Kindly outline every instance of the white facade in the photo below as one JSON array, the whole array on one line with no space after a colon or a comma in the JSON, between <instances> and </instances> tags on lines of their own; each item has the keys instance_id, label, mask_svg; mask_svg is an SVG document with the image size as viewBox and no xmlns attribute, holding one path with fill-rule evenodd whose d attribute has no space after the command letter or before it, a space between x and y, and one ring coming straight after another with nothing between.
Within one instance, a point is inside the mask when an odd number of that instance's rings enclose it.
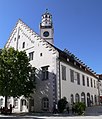
<instances>
[{"instance_id":1,"label":"white facade","mask_svg":"<svg viewBox=\"0 0 102 119\"><path fill-rule=\"evenodd\" d=\"M93 105L98 104L98 95L97 80L98 82L96 75L90 71L81 64L79 63L77 67L77 64L75 64L79 62L75 61L74 61L73 65L70 61L70 56L64 52L53 46L53 27L45 27L46 25L49 26L52 24L52 21L48 23L44 22L42 24L43 28L41 27L40 26L41 34L40 32L41 37L37 34L24 23L20 20L17 23L6 44L5 47L9 48L10 47L14 47L17 51L17 48L20 52L21 50L25 50L27 54L30 59L30 62L32 66L37 68L37 75L38 73L36 80L37 85L36 86L36 90L33 95L32 93L32 98L30 99L25 99L22 95L19 99L15 99L11 98L11 102L10 103L15 106L14 110L12 111L17 112L26 112L31 111L38 112L47 111L52 112L54 102L58 102L59 99L65 97L67 98L67 100L70 104L74 101L75 102L79 100L80 101L85 101L86 105L89 106L90 99L93 103ZM50 35L45 38L43 37L43 33L44 31L48 31L51 36ZM2 102L3 97L1 95L1 106L3 106L4 102ZM87 83L87 78L89 78L89 86ZM49 22L52 19L48 19ZM79 80L80 84L76 84L78 83ZM85 68L83 70L82 66L83 67ZM49 42L48 38L50 38ZM73 72L72 74L71 76L71 72ZM81 78L84 77L84 79ZM81 81L85 80L84 81L84 82Z\"/></svg>"},{"instance_id":2,"label":"white facade","mask_svg":"<svg viewBox=\"0 0 102 119\"><path fill-rule=\"evenodd\" d=\"M66 64L62 62L60 63L61 73L62 71L62 66L65 66L66 68L66 80L63 80L62 77L62 73L60 74L61 76L61 98L63 97L67 97L68 102L72 103L73 102L82 101L83 95L81 94L85 94L85 102L87 106L90 106L90 102L88 101L93 101L91 102L95 105L96 104L98 104L98 88L97 86L98 82L97 78L94 77L89 75L90 74L87 74L83 71L76 69L73 67ZM71 71L73 71L73 81L71 81ZM77 72L79 75L78 79L77 77ZM72 98L71 95L73 95L73 99L70 98ZM84 78L84 83L83 80L83 76ZM91 81L92 79L92 83L91 85ZM79 80L79 84L78 82ZM90 81L87 81L88 80Z\"/></svg>"}]
</instances>

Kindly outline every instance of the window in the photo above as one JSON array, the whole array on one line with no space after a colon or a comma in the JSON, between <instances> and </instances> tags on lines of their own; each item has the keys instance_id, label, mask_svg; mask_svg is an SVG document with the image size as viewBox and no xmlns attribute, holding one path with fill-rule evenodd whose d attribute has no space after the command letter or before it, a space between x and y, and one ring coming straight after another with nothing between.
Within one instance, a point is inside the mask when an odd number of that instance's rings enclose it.
<instances>
[{"instance_id":1,"label":"window","mask_svg":"<svg viewBox=\"0 0 102 119\"><path fill-rule=\"evenodd\" d=\"M34 52L30 52L32 53L29 53L29 61L33 60L34 54Z\"/></svg>"},{"instance_id":2,"label":"window","mask_svg":"<svg viewBox=\"0 0 102 119\"><path fill-rule=\"evenodd\" d=\"M14 107L17 108L18 108L18 98L14 98Z\"/></svg>"},{"instance_id":3,"label":"window","mask_svg":"<svg viewBox=\"0 0 102 119\"><path fill-rule=\"evenodd\" d=\"M78 101L79 103L80 99L78 92L75 96L75 99L77 103Z\"/></svg>"},{"instance_id":4,"label":"window","mask_svg":"<svg viewBox=\"0 0 102 119\"><path fill-rule=\"evenodd\" d=\"M20 35L19 34L18 39L20 39Z\"/></svg>"},{"instance_id":5,"label":"window","mask_svg":"<svg viewBox=\"0 0 102 119\"><path fill-rule=\"evenodd\" d=\"M82 75L82 83L84 87L85 85L85 77L86 76Z\"/></svg>"},{"instance_id":6,"label":"window","mask_svg":"<svg viewBox=\"0 0 102 119\"><path fill-rule=\"evenodd\" d=\"M89 88L89 77L87 77L87 85Z\"/></svg>"},{"instance_id":7,"label":"window","mask_svg":"<svg viewBox=\"0 0 102 119\"><path fill-rule=\"evenodd\" d=\"M96 88L96 84L94 79L94 88Z\"/></svg>"},{"instance_id":8,"label":"window","mask_svg":"<svg viewBox=\"0 0 102 119\"><path fill-rule=\"evenodd\" d=\"M75 103L74 102L74 97L72 93L71 95L71 104Z\"/></svg>"},{"instance_id":9,"label":"window","mask_svg":"<svg viewBox=\"0 0 102 119\"><path fill-rule=\"evenodd\" d=\"M14 41L16 41L16 38L14 38Z\"/></svg>"},{"instance_id":10,"label":"window","mask_svg":"<svg viewBox=\"0 0 102 119\"><path fill-rule=\"evenodd\" d=\"M70 74L71 82L74 82L74 71L70 69Z\"/></svg>"},{"instance_id":11,"label":"window","mask_svg":"<svg viewBox=\"0 0 102 119\"><path fill-rule=\"evenodd\" d=\"M85 103L85 93L83 91L81 94L81 102Z\"/></svg>"},{"instance_id":12,"label":"window","mask_svg":"<svg viewBox=\"0 0 102 119\"><path fill-rule=\"evenodd\" d=\"M25 42L23 42L22 47L23 48L25 48Z\"/></svg>"},{"instance_id":13,"label":"window","mask_svg":"<svg viewBox=\"0 0 102 119\"><path fill-rule=\"evenodd\" d=\"M46 97L45 96L42 100L42 109L46 111L49 110L49 99Z\"/></svg>"},{"instance_id":14,"label":"window","mask_svg":"<svg viewBox=\"0 0 102 119\"><path fill-rule=\"evenodd\" d=\"M93 105L93 95L91 95L91 100Z\"/></svg>"},{"instance_id":15,"label":"window","mask_svg":"<svg viewBox=\"0 0 102 119\"><path fill-rule=\"evenodd\" d=\"M21 99L21 104L22 106L27 105L27 103L25 99Z\"/></svg>"},{"instance_id":16,"label":"window","mask_svg":"<svg viewBox=\"0 0 102 119\"><path fill-rule=\"evenodd\" d=\"M40 53L40 56L42 56L42 53Z\"/></svg>"},{"instance_id":17,"label":"window","mask_svg":"<svg viewBox=\"0 0 102 119\"><path fill-rule=\"evenodd\" d=\"M0 101L0 107L3 107L3 98L1 98Z\"/></svg>"},{"instance_id":18,"label":"window","mask_svg":"<svg viewBox=\"0 0 102 119\"><path fill-rule=\"evenodd\" d=\"M31 80L35 81L35 68L33 67L31 71L31 72L30 76Z\"/></svg>"},{"instance_id":19,"label":"window","mask_svg":"<svg viewBox=\"0 0 102 119\"><path fill-rule=\"evenodd\" d=\"M80 85L80 74L77 72L74 73L74 78L77 82L78 85Z\"/></svg>"},{"instance_id":20,"label":"window","mask_svg":"<svg viewBox=\"0 0 102 119\"><path fill-rule=\"evenodd\" d=\"M66 67L62 65L62 80L66 80Z\"/></svg>"},{"instance_id":21,"label":"window","mask_svg":"<svg viewBox=\"0 0 102 119\"><path fill-rule=\"evenodd\" d=\"M80 74L77 72L75 72L75 78L77 82L78 85L80 85Z\"/></svg>"},{"instance_id":22,"label":"window","mask_svg":"<svg viewBox=\"0 0 102 119\"><path fill-rule=\"evenodd\" d=\"M42 76L43 80L47 80L49 78L48 75L48 66L44 66L46 67L42 67Z\"/></svg>"},{"instance_id":23,"label":"window","mask_svg":"<svg viewBox=\"0 0 102 119\"><path fill-rule=\"evenodd\" d=\"M98 96L94 95L95 104L97 104L97 97Z\"/></svg>"},{"instance_id":24,"label":"window","mask_svg":"<svg viewBox=\"0 0 102 119\"><path fill-rule=\"evenodd\" d=\"M92 77L91 80L91 87L93 87Z\"/></svg>"}]
</instances>

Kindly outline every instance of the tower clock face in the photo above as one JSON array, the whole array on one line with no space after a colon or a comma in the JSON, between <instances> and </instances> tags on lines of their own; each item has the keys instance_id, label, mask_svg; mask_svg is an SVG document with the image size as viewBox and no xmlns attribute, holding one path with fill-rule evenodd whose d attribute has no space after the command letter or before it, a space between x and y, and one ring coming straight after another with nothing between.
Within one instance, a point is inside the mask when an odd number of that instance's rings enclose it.
<instances>
[{"instance_id":1,"label":"tower clock face","mask_svg":"<svg viewBox=\"0 0 102 119\"><path fill-rule=\"evenodd\" d=\"M49 36L49 32L47 31L46 30L43 34L44 37L48 37Z\"/></svg>"}]
</instances>

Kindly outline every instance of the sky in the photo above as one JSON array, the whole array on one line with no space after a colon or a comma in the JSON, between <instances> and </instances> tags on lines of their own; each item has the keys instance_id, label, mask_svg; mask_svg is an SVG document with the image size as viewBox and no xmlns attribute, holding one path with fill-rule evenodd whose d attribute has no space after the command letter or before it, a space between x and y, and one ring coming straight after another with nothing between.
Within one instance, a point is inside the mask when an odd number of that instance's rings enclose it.
<instances>
[{"instance_id":1,"label":"sky","mask_svg":"<svg viewBox=\"0 0 102 119\"><path fill-rule=\"evenodd\" d=\"M7 41L10 36L10 35L18 20L19 19L20 19L36 32L39 34L40 30L39 29L39 24L41 21L41 16L46 10L47 8L50 13L51 13L53 18L54 32L54 45L62 50L67 49L81 60L98 74L102 74L102 54L100 54L102 51L102 0L0 0L0 48L3 48Z\"/></svg>"}]
</instances>

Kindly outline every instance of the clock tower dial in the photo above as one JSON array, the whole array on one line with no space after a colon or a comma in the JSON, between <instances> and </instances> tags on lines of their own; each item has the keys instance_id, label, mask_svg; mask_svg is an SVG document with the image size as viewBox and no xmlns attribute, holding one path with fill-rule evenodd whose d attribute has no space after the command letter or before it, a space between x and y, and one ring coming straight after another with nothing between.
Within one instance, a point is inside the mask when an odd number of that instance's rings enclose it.
<instances>
[{"instance_id":1,"label":"clock tower dial","mask_svg":"<svg viewBox=\"0 0 102 119\"><path fill-rule=\"evenodd\" d=\"M42 19L40 25L40 36L47 41L52 44L53 44L53 29L52 16L48 11L47 9L46 12L42 15Z\"/></svg>"},{"instance_id":2,"label":"clock tower dial","mask_svg":"<svg viewBox=\"0 0 102 119\"><path fill-rule=\"evenodd\" d=\"M48 37L49 36L49 32L48 31L44 31L43 35L44 37Z\"/></svg>"}]
</instances>

